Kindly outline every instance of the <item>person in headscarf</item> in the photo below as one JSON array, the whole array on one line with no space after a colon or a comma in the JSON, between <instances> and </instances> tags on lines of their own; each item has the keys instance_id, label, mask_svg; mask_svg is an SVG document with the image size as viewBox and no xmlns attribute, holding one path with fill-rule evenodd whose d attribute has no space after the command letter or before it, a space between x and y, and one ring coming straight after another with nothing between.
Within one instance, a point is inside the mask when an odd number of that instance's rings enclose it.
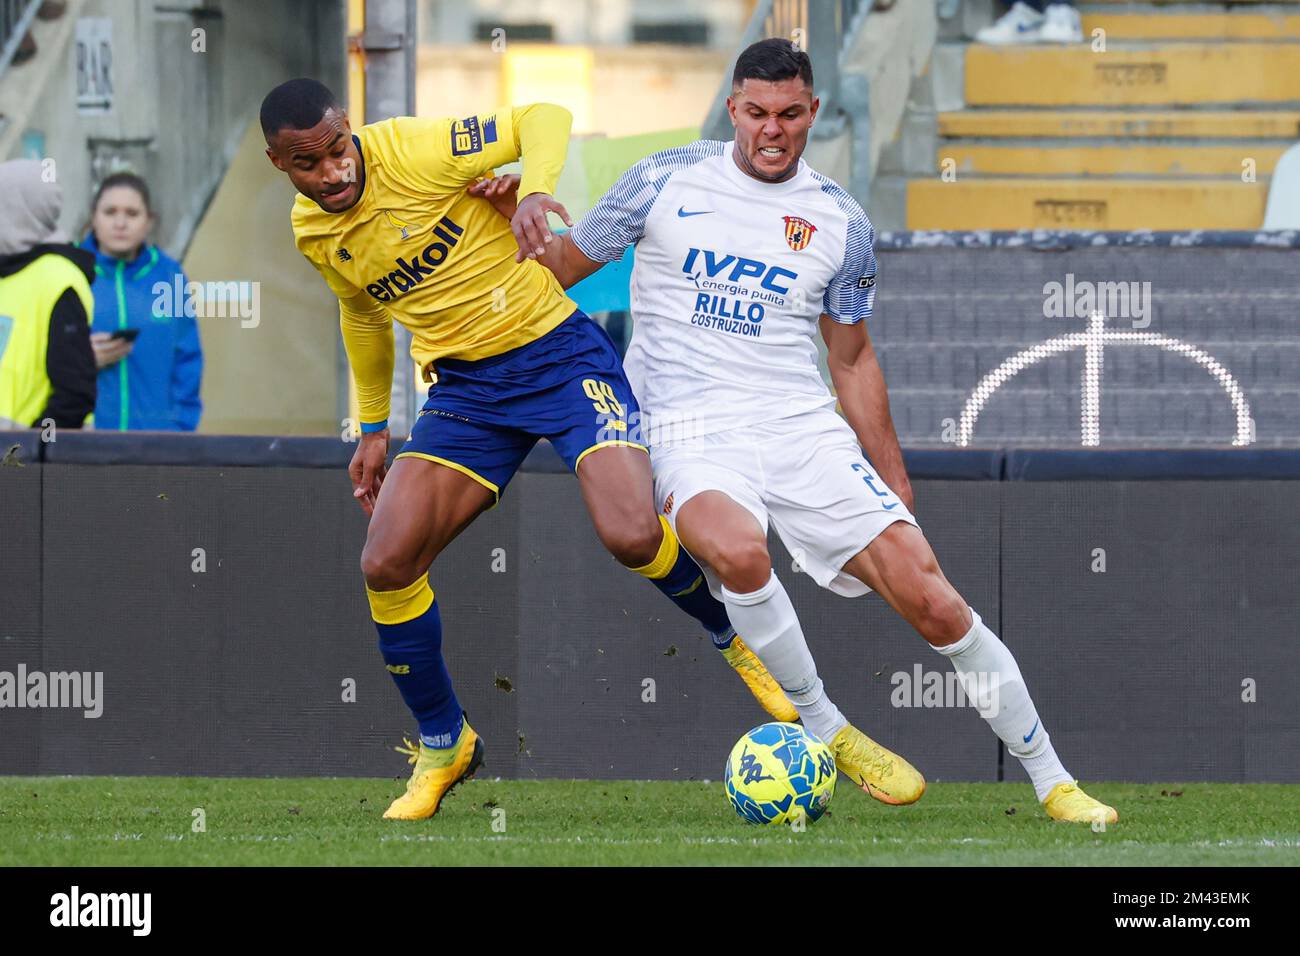
<instances>
[{"instance_id":1,"label":"person in headscarf","mask_svg":"<svg viewBox=\"0 0 1300 956\"><path fill-rule=\"evenodd\" d=\"M43 427L80 428L94 408L97 394L95 360L89 337L89 316L94 312L91 286L94 276L94 255L67 242L57 225L62 207L61 187L44 175L44 165L39 160L21 159L0 163L0 427Z\"/></svg>"}]
</instances>

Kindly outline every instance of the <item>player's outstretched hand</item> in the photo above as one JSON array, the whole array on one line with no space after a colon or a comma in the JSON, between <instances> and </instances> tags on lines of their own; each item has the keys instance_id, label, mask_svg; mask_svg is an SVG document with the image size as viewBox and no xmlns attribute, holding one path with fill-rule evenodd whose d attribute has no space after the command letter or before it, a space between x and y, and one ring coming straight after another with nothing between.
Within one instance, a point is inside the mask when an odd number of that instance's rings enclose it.
<instances>
[{"instance_id":1,"label":"player's outstretched hand","mask_svg":"<svg viewBox=\"0 0 1300 956\"><path fill-rule=\"evenodd\" d=\"M573 223L565 207L549 195L542 193L532 193L520 201L511 222L511 227L519 246L515 261L522 262L525 258L540 259L545 253L545 247L555 239L547 222L547 212L555 212L571 228Z\"/></svg>"},{"instance_id":2,"label":"player's outstretched hand","mask_svg":"<svg viewBox=\"0 0 1300 956\"><path fill-rule=\"evenodd\" d=\"M490 202L497 212L508 220L512 220L517 210L517 192L521 178L518 174L505 174L477 181L466 190L473 196L485 199Z\"/></svg>"},{"instance_id":3,"label":"player's outstretched hand","mask_svg":"<svg viewBox=\"0 0 1300 956\"><path fill-rule=\"evenodd\" d=\"M372 515L379 492L386 473L386 462L390 436L389 429L383 431L363 434L354 453L348 469L353 486L353 494L367 516Z\"/></svg>"}]
</instances>

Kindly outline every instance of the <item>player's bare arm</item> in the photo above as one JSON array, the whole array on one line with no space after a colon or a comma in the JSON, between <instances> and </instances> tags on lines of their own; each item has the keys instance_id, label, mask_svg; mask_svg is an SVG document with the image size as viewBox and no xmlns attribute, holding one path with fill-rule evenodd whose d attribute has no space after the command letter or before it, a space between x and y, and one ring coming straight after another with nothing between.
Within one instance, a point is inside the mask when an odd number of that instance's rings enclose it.
<instances>
[{"instance_id":1,"label":"player's bare arm","mask_svg":"<svg viewBox=\"0 0 1300 956\"><path fill-rule=\"evenodd\" d=\"M836 322L824 314L820 321L822 335L828 350L828 366L839 403L845 417L854 431L868 458L909 510L913 511L913 495L890 411L886 384L869 337L865 322L849 325Z\"/></svg>"}]
</instances>

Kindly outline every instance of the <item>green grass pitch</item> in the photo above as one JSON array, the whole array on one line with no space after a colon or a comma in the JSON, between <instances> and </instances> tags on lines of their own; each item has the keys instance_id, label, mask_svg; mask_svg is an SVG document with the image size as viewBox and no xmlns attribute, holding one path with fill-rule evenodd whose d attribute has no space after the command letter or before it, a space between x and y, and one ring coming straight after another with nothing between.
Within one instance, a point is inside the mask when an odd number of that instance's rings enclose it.
<instances>
[{"instance_id":1,"label":"green grass pitch","mask_svg":"<svg viewBox=\"0 0 1300 956\"><path fill-rule=\"evenodd\" d=\"M433 820L410 823L383 822L380 815L403 784L383 779L292 779L0 777L0 865L45 865L620 865L843 864L856 865L1300 865L1300 786L1260 784L1087 784L1088 791L1120 809L1121 822L1100 832L1047 820L1027 784L934 784L914 807L886 808L841 782L828 816L801 832L748 825L733 813L718 782L517 781L476 779L456 789ZM201 809L205 832L193 832Z\"/></svg>"}]
</instances>

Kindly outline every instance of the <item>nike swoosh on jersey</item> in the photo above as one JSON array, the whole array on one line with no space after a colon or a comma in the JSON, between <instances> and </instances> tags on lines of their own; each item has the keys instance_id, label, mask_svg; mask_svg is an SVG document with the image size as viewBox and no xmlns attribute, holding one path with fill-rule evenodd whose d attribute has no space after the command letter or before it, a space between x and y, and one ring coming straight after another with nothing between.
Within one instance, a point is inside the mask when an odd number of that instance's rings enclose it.
<instances>
[{"instance_id":1,"label":"nike swoosh on jersey","mask_svg":"<svg viewBox=\"0 0 1300 956\"><path fill-rule=\"evenodd\" d=\"M677 215L682 218L707 214L711 214L714 210L694 211L686 211L683 205L677 212Z\"/></svg>"}]
</instances>

